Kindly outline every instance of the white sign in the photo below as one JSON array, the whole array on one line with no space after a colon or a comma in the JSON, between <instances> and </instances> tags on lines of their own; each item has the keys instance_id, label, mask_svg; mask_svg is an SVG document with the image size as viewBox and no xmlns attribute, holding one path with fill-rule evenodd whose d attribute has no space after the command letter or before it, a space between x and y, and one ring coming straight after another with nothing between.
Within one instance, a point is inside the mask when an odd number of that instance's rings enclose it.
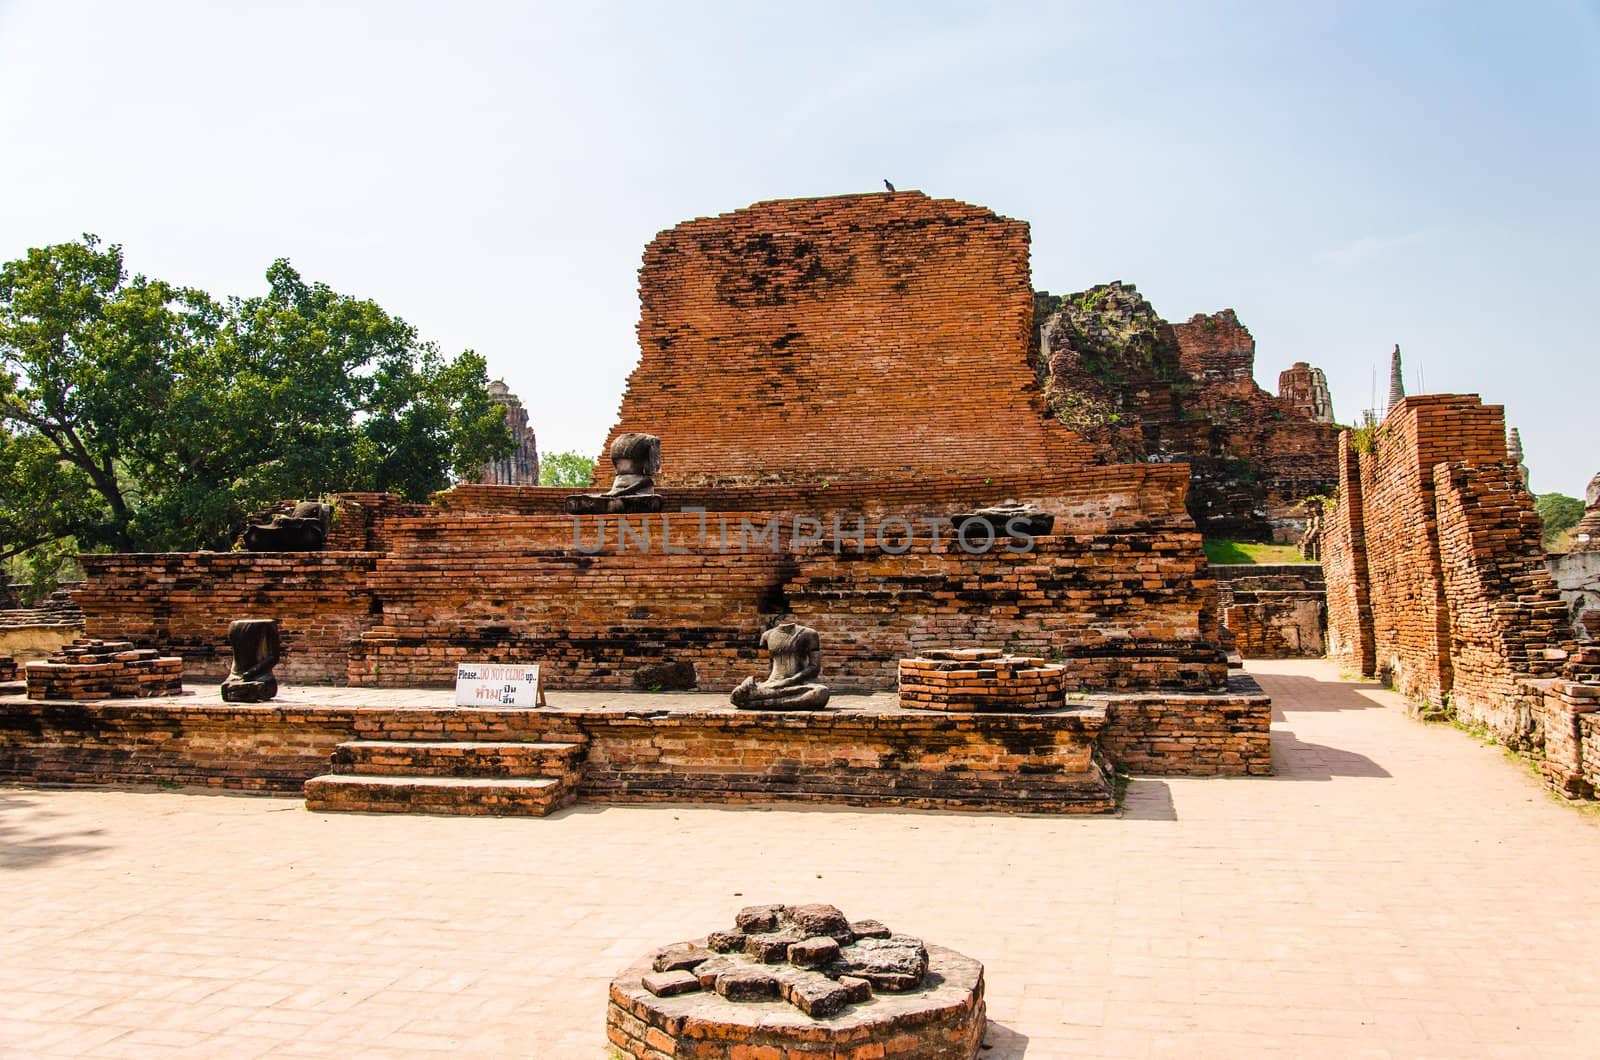
<instances>
[{"instance_id":1,"label":"white sign","mask_svg":"<svg viewBox=\"0 0 1600 1060\"><path fill-rule=\"evenodd\" d=\"M499 706L532 707L546 705L540 666L477 664L458 664L455 691L455 704L459 706Z\"/></svg>"}]
</instances>

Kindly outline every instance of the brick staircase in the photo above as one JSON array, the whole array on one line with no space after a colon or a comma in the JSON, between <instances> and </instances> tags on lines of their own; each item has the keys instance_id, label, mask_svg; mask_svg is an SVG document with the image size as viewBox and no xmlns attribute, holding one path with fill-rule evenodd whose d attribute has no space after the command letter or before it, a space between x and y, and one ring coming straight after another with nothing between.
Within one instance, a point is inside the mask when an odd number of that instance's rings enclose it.
<instances>
[{"instance_id":1,"label":"brick staircase","mask_svg":"<svg viewBox=\"0 0 1600 1060\"><path fill-rule=\"evenodd\" d=\"M462 815L544 816L575 801L584 750L583 744L551 742L358 740L338 744L332 756L332 772L306 781L304 789L307 810L382 813L416 813Z\"/></svg>"}]
</instances>

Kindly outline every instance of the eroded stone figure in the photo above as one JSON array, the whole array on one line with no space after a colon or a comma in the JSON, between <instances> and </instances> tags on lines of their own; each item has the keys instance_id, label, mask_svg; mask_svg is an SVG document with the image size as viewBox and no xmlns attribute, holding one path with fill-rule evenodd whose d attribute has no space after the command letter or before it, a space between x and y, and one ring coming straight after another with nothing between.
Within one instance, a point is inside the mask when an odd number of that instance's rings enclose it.
<instances>
[{"instance_id":1,"label":"eroded stone figure","mask_svg":"<svg viewBox=\"0 0 1600 1060\"><path fill-rule=\"evenodd\" d=\"M221 687L222 700L229 702L263 702L275 698L279 687L272 671L281 657L280 635L276 619L240 619L230 623L228 638L234 657L231 670Z\"/></svg>"},{"instance_id":2,"label":"eroded stone figure","mask_svg":"<svg viewBox=\"0 0 1600 1060\"><path fill-rule=\"evenodd\" d=\"M615 473L611 488L604 494L577 495L566 498L565 509L570 514L615 514L660 512L662 504L661 497L654 492L653 476L660 471L660 439L652 434L628 433L618 436L612 443L609 454Z\"/></svg>"},{"instance_id":3,"label":"eroded stone figure","mask_svg":"<svg viewBox=\"0 0 1600 1060\"><path fill-rule=\"evenodd\" d=\"M747 678L732 691L730 698L733 705L742 709L791 710L821 709L827 705L830 689L817 681L821 671L820 637L816 630L793 622L783 622L764 632L760 642L771 658L771 673L767 679L759 682L753 677Z\"/></svg>"},{"instance_id":4,"label":"eroded stone figure","mask_svg":"<svg viewBox=\"0 0 1600 1060\"><path fill-rule=\"evenodd\" d=\"M265 523L248 525L242 536L243 548L254 552L311 551L322 549L332 522L332 505L315 502L302 502L297 504L290 515L277 514Z\"/></svg>"}]
</instances>

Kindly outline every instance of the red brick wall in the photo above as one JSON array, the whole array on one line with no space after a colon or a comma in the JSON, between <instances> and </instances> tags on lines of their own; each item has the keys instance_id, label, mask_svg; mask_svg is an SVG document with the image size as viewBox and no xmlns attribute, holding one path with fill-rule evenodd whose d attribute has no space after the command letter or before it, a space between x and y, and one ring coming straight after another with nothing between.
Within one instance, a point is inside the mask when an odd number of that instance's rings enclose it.
<instances>
[{"instance_id":1,"label":"red brick wall","mask_svg":"<svg viewBox=\"0 0 1600 1060\"><path fill-rule=\"evenodd\" d=\"M1565 622L1566 610L1548 570L1541 542L1542 526L1531 495L1522 486L1515 461L1488 464L1442 463L1433 468L1442 571L1448 612L1453 678L1449 701L1459 719L1486 726L1508 745L1525 748L1537 742L1533 706L1543 695L1526 691L1526 677L1555 677L1565 656L1549 656L1550 649L1565 651L1574 647Z\"/></svg>"},{"instance_id":2,"label":"red brick wall","mask_svg":"<svg viewBox=\"0 0 1600 1060\"><path fill-rule=\"evenodd\" d=\"M893 688L898 659L934 648L994 647L1068 663L1068 687L1081 690L1152 689L1199 691L1224 685L1227 667L1216 643L1215 590L1192 530L1169 529L1166 533L1054 535L1037 539L1031 553L968 555L957 549L892 555L874 547L838 555L826 547L809 549L797 555L797 573L785 586L789 609L796 619L823 632L828 678L846 687Z\"/></svg>"},{"instance_id":3,"label":"red brick wall","mask_svg":"<svg viewBox=\"0 0 1600 1060\"><path fill-rule=\"evenodd\" d=\"M1514 747L1539 744L1535 705L1540 695L1528 691L1526 680L1552 674L1560 659L1545 654L1572 646L1565 609L1542 553L1538 518L1506 452L1503 410L1468 394L1406 397L1374 432L1370 453L1353 454L1348 434L1341 442L1342 478L1338 502L1325 521L1323 563L1327 575L1331 655L1360 672L1390 677L1398 691L1439 709L1448 703L1460 718L1485 725Z\"/></svg>"},{"instance_id":4,"label":"red brick wall","mask_svg":"<svg viewBox=\"0 0 1600 1060\"><path fill-rule=\"evenodd\" d=\"M1352 446L1352 435L1347 431L1340 436L1338 452L1339 481L1336 504L1324 510L1322 533L1322 562L1327 594L1327 649L1329 658L1356 674L1369 675L1376 673L1369 574L1367 564L1364 513L1359 455Z\"/></svg>"},{"instance_id":5,"label":"red brick wall","mask_svg":"<svg viewBox=\"0 0 1600 1060\"><path fill-rule=\"evenodd\" d=\"M1374 626L1374 653L1378 672L1391 676L1397 691L1440 708L1453 683L1449 622L1439 548L1432 467L1441 461L1498 462L1506 459L1503 408L1484 405L1476 395L1430 395L1407 398L1392 408L1375 434L1373 451L1361 459L1365 538Z\"/></svg>"},{"instance_id":6,"label":"red brick wall","mask_svg":"<svg viewBox=\"0 0 1600 1060\"><path fill-rule=\"evenodd\" d=\"M662 484L863 479L931 472L985 473L1069 468L1091 462L1090 449L1047 416L1028 357L1032 312L1027 226L979 207L902 192L761 203L729 214L686 222L657 236L646 249L640 275L640 362L630 377L614 431L652 433L662 438ZM603 458L596 479L607 481L610 468Z\"/></svg>"},{"instance_id":7,"label":"red brick wall","mask_svg":"<svg viewBox=\"0 0 1600 1060\"><path fill-rule=\"evenodd\" d=\"M300 683L344 683L346 646L372 623L372 599L365 580L380 556L367 552L241 553L90 554L80 557L87 578L76 597L85 614L85 632L88 637L131 641L143 647L159 648L183 658L187 679L222 679L230 668L232 656L226 637L231 621L242 618L276 618L282 635L283 659L276 671L280 679Z\"/></svg>"},{"instance_id":8,"label":"red brick wall","mask_svg":"<svg viewBox=\"0 0 1600 1060\"><path fill-rule=\"evenodd\" d=\"M395 552L374 566L367 587L382 612L352 654L348 674L350 683L394 687L441 685L453 682L457 662L541 662L554 688L632 689L653 683L645 670L674 662L694 664L702 688L732 687L740 678L761 668L757 639L777 604L789 557L758 546L747 553L697 542L698 524L688 516L670 520L673 554L663 552L663 516L629 517L634 534L650 533L650 552L635 539L629 551L618 551L618 519L584 519L583 547L596 548L600 523L608 527L607 545L593 556L573 551L573 520L563 517L418 518L394 524Z\"/></svg>"}]
</instances>

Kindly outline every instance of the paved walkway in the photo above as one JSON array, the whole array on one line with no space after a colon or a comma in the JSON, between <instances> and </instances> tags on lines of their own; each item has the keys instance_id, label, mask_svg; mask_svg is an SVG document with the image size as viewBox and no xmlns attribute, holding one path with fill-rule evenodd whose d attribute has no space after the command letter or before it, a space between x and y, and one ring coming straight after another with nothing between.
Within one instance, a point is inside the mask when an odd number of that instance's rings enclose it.
<instances>
[{"instance_id":1,"label":"paved walkway","mask_svg":"<svg viewBox=\"0 0 1600 1060\"><path fill-rule=\"evenodd\" d=\"M581 807L544 820L309 815L296 800L90 790L0 790L0 1056L511 1056L599 1060L608 976L653 946L720 927L740 904L823 900L981 958L988 968L992 1056L1594 1056L1600 1049L1600 819L1553 801L1524 767L1454 729L1407 720L1392 694L1338 681L1326 663L1252 664L1279 707L1274 779L1135 781L1122 818L1060 818L852 811Z\"/></svg>"}]
</instances>

